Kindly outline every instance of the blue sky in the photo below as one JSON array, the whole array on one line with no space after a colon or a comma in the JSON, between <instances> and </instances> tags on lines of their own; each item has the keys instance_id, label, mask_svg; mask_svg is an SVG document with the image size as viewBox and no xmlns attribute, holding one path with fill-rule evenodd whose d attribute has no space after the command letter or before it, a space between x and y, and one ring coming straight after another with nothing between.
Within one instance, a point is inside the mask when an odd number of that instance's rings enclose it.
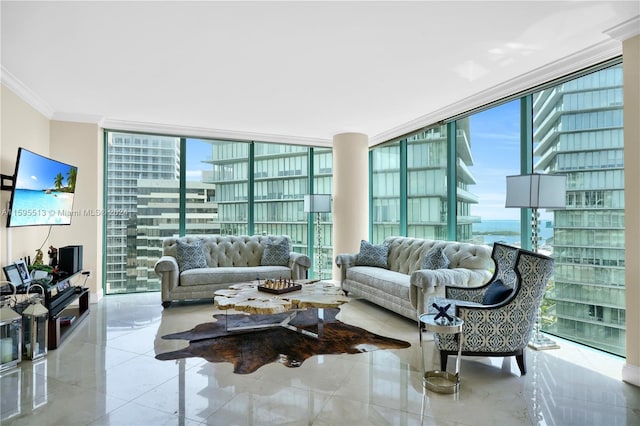
<instances>
[{"instance_id":1,"label":"blue sky","mask_svg":"<svg viewBox=\"0 0 640 426\"><path fill-rule=\"evenodd\" d=\"M212 154L212 144L203 141L198 139L187 139L186 180L191 181L202 181L201 170L212 170L210 165L200 162L204 159L210 159Z\"/></svg>"},{"instance_id":2,"label":"blue sky","mask_svg":"<svg viewBox=\"0 0 640 426\"><path fill-rule=\"evenodd\" d=\"M511 219L520 220L520 209L505 208L506 176L520 174L519 158L520 134L520 104L519 99L470 116L470 138L474 162L470 170L478 183L470 188L471 192L479 197L479 203L471 206L471 214L480 216L485 220Z\"/></svg>"},{"instance_id":3,"label":"blue sky","mask_svg":"<svg viewBox=\"0 0 640 426\"><path fill-rule=\"evenodd\" d=\"M63 186L67 185L68 172L72 167L66 164L39 155L27 150L22 149L20 156L20 165L15 184L17 189L41 190L54 188L55 177L59 172L63 177Z\"/></svg>"}]
</instances>

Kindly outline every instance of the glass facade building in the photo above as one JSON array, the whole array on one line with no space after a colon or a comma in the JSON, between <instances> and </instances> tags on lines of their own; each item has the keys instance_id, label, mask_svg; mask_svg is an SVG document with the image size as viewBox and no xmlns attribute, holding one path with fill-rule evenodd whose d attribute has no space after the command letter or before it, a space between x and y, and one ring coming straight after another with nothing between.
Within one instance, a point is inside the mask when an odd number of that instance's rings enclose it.
<instances>
[{"instance_id":1,"label":"glass facade building","mask_svg":"<svg viewBox=\"0 0 640 426\"><path fill-rule=\"evenodd\" d=\"M106 294L159 290L159 281L153 269L162 252L162 240L168 236L205 234L238 235L263 234L290 235L294 251L310 254L316 263L320 257L315 254L315 218L303 212L303 196L311 192L332 194L332 149L268 143L180 138L107 132L107 208L128 213L108 218L106 228L107 267L105 288ZM321 261L324 278L330 278L333 255L331 213L322 213L320 228L322 235ZM309 276L319 269L314 264Z\"/></svg>"},{"instance_id":2,"label":"glass facade building","mask_svg":"<svg viewBox=\"0 0 640 426\"><path fill-rule=\"evenodd\" d=\"M166 182L175 182L176 190L180 172L179 159L179 138L112 132L107 132L105 151L107 166L105 171L106 191L106 210L122 211L124 214L106 216L106 245L105 290L107 294L139 291L138 280L139 270L136 244L138 223L139 181L160 180ZM142 287L160 289L156 279L156 284L144 283ZM148 260L144 259L145 265L139 268L147 269ZM149 230L148 224L144 224L147 230ZM145 250L144 258L148 257ZM177 197L177 191L172 195ZM170 196L165 192L164 196Z\"/></svg>"},{"instance_id":3,"label":"glass facade building","mask_svg":"<svg viewBox=\"0 0 640 426\"><path fill-rule=\"evenodd\" d=\"M449 133L448 125L441 125L418 132L398 141L371 150L372 233L372 241L379 243L389 236L400 235L422 238L447 240L449 235L448 214L450 208L448 187L449 175L448 161ZM456 162L456 189L457 232L460 240L471 240L472 226L480 218L470 215L470 206L478 202L478 197L472 193L475 180L469 167L473 164L469 134L468 120L460 123L455 130Z\"/></svg>"},{"instance_id":4,"label":"glass facade building","mask_svg":"<svg viewBox=\"0 0 640 426\"><path fill-rule=\"evenodd\" d=\"M620 355L625 355L625 286L624 193L622 65L616 65L535 93L533 99L535 172L544 173L561 173L567 175L567 209L554 211L555 230L553 243L555 263L555 287L547 296L556 306L545 314L544 331Z\"/></svg>"}]
</instances>

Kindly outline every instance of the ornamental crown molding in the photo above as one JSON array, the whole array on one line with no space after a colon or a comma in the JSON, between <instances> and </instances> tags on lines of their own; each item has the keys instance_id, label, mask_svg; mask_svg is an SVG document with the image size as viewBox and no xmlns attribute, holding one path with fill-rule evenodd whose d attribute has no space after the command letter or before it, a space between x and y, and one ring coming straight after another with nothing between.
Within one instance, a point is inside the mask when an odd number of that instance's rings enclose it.
<instances>
[{"instance_id":1,"label":"ornamental crown molding","mask_svg":"<svg viewBox=\"0 0 640 426\"><path fill-rule=\"evenodd\" d=\"M606 30L603 33L614 39L620 41L624 41L640 34L640 15L638 15L624 22Z\"/></svg>"},{"instance_id":2,"label":"ornamental crown molding","mask_svg":"<svg viewBox=\"0 0 640 426\"><path fill-rule=\"evenodd\" d=\"M406 123L374 136L370 138L369 146L374 146L410 134L428 126L447 121L456 116L492 103L498 100L509 98L559 78L613 58L622 54L622 46L620 42L612 38L595 45L519 76L454 103L446 107L417 118Z\"/></svg>"},{"instance_id":3,"label":"ornamental crown molding","mask_svg":"<svg viewBox=\"0 0 640 426\"><path fill-rule=\"evenodd\" d=\"M47 118L51 119L54 113L54 108L40 97L21 81L17 78L3 66L0 67L0 82L27 103Z\"/></svg>"},{"instance_id":4,"label":"ornamental crown molding","mask_svg":"<svg viewBox=\"0 0 640 426\"><path fill-rule=\"evenodd\" d=\"M172 136L226 140L247 141L267 142L309 146L328 147L332 147L332 142L328 139L251 132L247 132L188 126L170 125L146 122L137 122L125 120L109 119L105 119L99 124L105 129L115 131L158 134Z\"/></svg>"}]
</instances>

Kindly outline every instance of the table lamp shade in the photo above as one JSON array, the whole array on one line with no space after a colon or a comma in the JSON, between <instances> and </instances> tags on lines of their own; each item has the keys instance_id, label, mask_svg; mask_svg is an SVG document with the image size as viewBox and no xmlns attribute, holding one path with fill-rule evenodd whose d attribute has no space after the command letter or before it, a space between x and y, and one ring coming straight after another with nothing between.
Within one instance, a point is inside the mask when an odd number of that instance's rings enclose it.
<instances>
[{"instance_id":1,"label":"table lamp shade","mask_svg":"<svg viewBox=\"0 0 640 426\"><path fill-rule=\"evenodd\" d=\"M331 212L331 195L327 194L317 194L313 195L304 195L304 213L326 213Z\"/></svg>"},{"instance_id":2,"label":"table lamp shade","mask_svg":"<svg viewBox=\"0 0 640 426\"><path fill-rule=\"evenodd\" d=\"M530 175L523 175L507 176L506 199L505 207L510 208L565 208L566 204L566 175L528 174Z\"/></svg>"}]
</instances>

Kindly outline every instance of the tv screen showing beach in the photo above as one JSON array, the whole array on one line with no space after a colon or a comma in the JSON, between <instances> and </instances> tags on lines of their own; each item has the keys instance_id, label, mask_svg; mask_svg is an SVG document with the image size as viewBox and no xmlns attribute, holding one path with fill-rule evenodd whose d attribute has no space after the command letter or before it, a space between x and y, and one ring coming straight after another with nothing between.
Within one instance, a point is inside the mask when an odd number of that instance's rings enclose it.
<instances>
[{"instance_id":1,"label":"tv screen showing beach","mask_svg":"<svg viewBox=\"0 0 640 426\"><path fill-rule=\"evenodd\" d=\"M72 166L34 153L20 147L14 178L14 188L12 193L7 225L11 227L39 225L70 225L73 214L73 205L77 173L77 167Z\"/></svg>"}]
</instances>

